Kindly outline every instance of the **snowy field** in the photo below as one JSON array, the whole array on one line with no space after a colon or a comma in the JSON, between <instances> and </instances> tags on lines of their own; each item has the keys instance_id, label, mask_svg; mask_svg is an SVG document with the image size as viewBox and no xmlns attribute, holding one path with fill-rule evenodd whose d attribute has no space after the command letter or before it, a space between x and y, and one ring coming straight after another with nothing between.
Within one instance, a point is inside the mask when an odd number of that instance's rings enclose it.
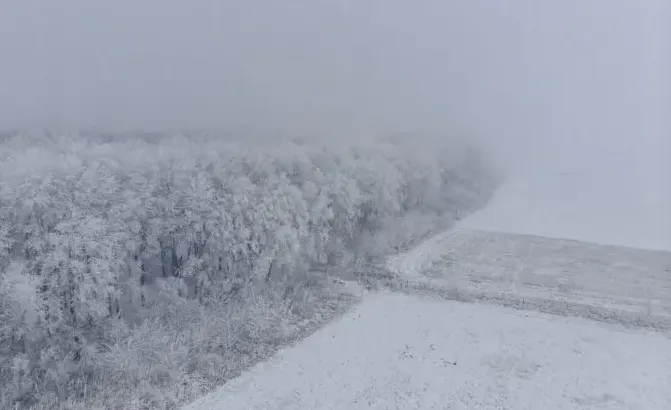
<instances>
[{"instance_id":1,"label":"snowy field","mask_svg":"<svg viewBox=\"0 0 671 410\"><path fill-rule=\"evenodd\" d=\"M666 410L671 402L671 342L665 336L630 331L618 326L602 324L575 318L564 318L491 306L442 301L397 294L377 294L368 298L358 309L294 347L289 348L230 383L216 393L187 406L184 410L225 409L273 410L324 409L548 409L627 409Z\"/></svg>"},{"instance_id":2,"label":"snowy field","mask_svg":"<svg viewBox=\"0 0 671 410\"><path fill-rule=\"evenodd\" d=\"M648 249L671 250L671 196L668 185L646 186L645 181L660 179L655 175L638 175L630 168L619 168L612 166L601 168L592 164L591 168L582 168L563 170L556 168L541 173L512 180L499 189L492 204L460 224L462 228L481 229L579 240L604 244L618 245Z\"/></svg>"},{"instance_id":3,"label":"snowy field","mask_svg":"<svg viewBox=\"0 0 671 410\"><path fill-rule=\"evenodd\" d=\"M401 273L405 279L400 283L410 289L437 292L451 299L488 302L568 316L576 316L632 326L644 326L664 330L671 330L671 252L647 250L536 236L472 230L456 230L435 238L433 242L392 259L389 264L391 269Z\"/></svg>"}]
</instances>

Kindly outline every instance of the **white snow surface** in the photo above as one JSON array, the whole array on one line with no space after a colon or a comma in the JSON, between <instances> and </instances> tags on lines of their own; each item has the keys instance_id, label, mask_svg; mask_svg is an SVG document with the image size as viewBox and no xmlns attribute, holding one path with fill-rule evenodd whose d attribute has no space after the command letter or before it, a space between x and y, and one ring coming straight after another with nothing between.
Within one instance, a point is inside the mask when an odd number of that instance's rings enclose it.
<instances>
[{"instance_id":1,"label":"white snow surface","mask_svg":"<svg viewBox=\"0 0 671 410\"><path fill-rule=\"evenodd\" d=\"M668 186L648 183L648 178L631 170L592 167L563 170L552 169L527 176L512 179L497 191L491 203L485 208L463 220L458 226L463 229L480 229L527 234L647 249L671 250L671 181Z\"/></svg>"},{"instance_id":2,"label":"white snow surface","mask_svg":"<svg viewBox=\"0 0 671 410\"><path fill-rule=\"evenodd\" d=\"M295 346L283 350L267 362L259 365L214 393L191 404L185 410L222 409L324 410L329 409L544 409L623 409L668 410L671 399L671 341L663 335L628 331L621 327L575 318L564 318L482 304L469 304L398 294L373 294L354 311Z\"/></svg>"}]
</instances>

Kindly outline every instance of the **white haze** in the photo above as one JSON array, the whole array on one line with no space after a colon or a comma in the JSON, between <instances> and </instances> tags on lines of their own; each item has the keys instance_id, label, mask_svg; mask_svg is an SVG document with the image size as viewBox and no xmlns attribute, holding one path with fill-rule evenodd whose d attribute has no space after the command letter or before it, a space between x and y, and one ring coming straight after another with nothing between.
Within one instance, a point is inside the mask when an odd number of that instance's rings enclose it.
<instances>
[{"instance_id":1,"label":"white haze","mask_svg":"<svg viewBox=\"0 0 671 410\"><path fill-rule=\"evenodd\" d=\"M580 0L546 1L428 0L417 2L394 0L224 0L128 0L106 1L74 0L1 0L0 7L0 128L26 127L123 129L132 128L201 128L261 134L376 134L390 132L431 133L464 133L486 140L499 158L534 166L557 161L577 167L598 155L602 162L637 164L637 169L661 184L661 176L669 173L669 124L662 122L669 110L669 90L668 17L666 0Z\"/></svg>"}]
</instances>

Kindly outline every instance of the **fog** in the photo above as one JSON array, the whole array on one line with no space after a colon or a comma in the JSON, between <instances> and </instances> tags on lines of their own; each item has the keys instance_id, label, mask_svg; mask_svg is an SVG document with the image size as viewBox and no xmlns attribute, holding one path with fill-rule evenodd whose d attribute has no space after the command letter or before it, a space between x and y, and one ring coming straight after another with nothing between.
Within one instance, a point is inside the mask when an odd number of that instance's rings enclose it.
<instances>
[{"instance_id":1,"label":"fog","mask_svg":"<svg viewBox=\"0 0 671 410\"><path fill-rule=\"evenodd\" d=\"M665 0L460 1L341 0L247 1L237 0L127 0L107 1L73 0L1 0L0 5L0 127L191 128L278 134L375 134L391 132L433 133L464 133L485 140L498 156L516 164L541 164L556 158L577 163L598 154L613 161L638 160L650 175L660 172L669 152L669 125L663 122L671 100L667 73L671 73L663 30L669 7Z\"/></svg>"}]
</instances>

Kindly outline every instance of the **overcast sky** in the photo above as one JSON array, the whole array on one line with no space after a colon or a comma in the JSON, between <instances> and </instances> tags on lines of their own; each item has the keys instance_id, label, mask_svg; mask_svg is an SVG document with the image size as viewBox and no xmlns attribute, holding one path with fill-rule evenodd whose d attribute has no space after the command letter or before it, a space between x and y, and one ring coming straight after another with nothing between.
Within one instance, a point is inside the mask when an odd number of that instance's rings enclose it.
<instances>
[{"instance_id":1,"label":"overcast sky","mask_svg":"<svg viewBox=\"0 0 671 410\"><path fill-rule=\"evenodd\" d=\"M503 152L542 147L547 153L574 144L595 147L616 139L633 144L635 137L661 141L662 111L669 108L669 93L662 95L669 54L664 54L662 7L669 9L667 0L421 0L37 0L1 0L0 5L0 127L49 126L77 126L105 128L158 128L189 127L284 133L372 133L402 131L420 132L461 130L496 140Z\"/></svg>"}]
</instances>

